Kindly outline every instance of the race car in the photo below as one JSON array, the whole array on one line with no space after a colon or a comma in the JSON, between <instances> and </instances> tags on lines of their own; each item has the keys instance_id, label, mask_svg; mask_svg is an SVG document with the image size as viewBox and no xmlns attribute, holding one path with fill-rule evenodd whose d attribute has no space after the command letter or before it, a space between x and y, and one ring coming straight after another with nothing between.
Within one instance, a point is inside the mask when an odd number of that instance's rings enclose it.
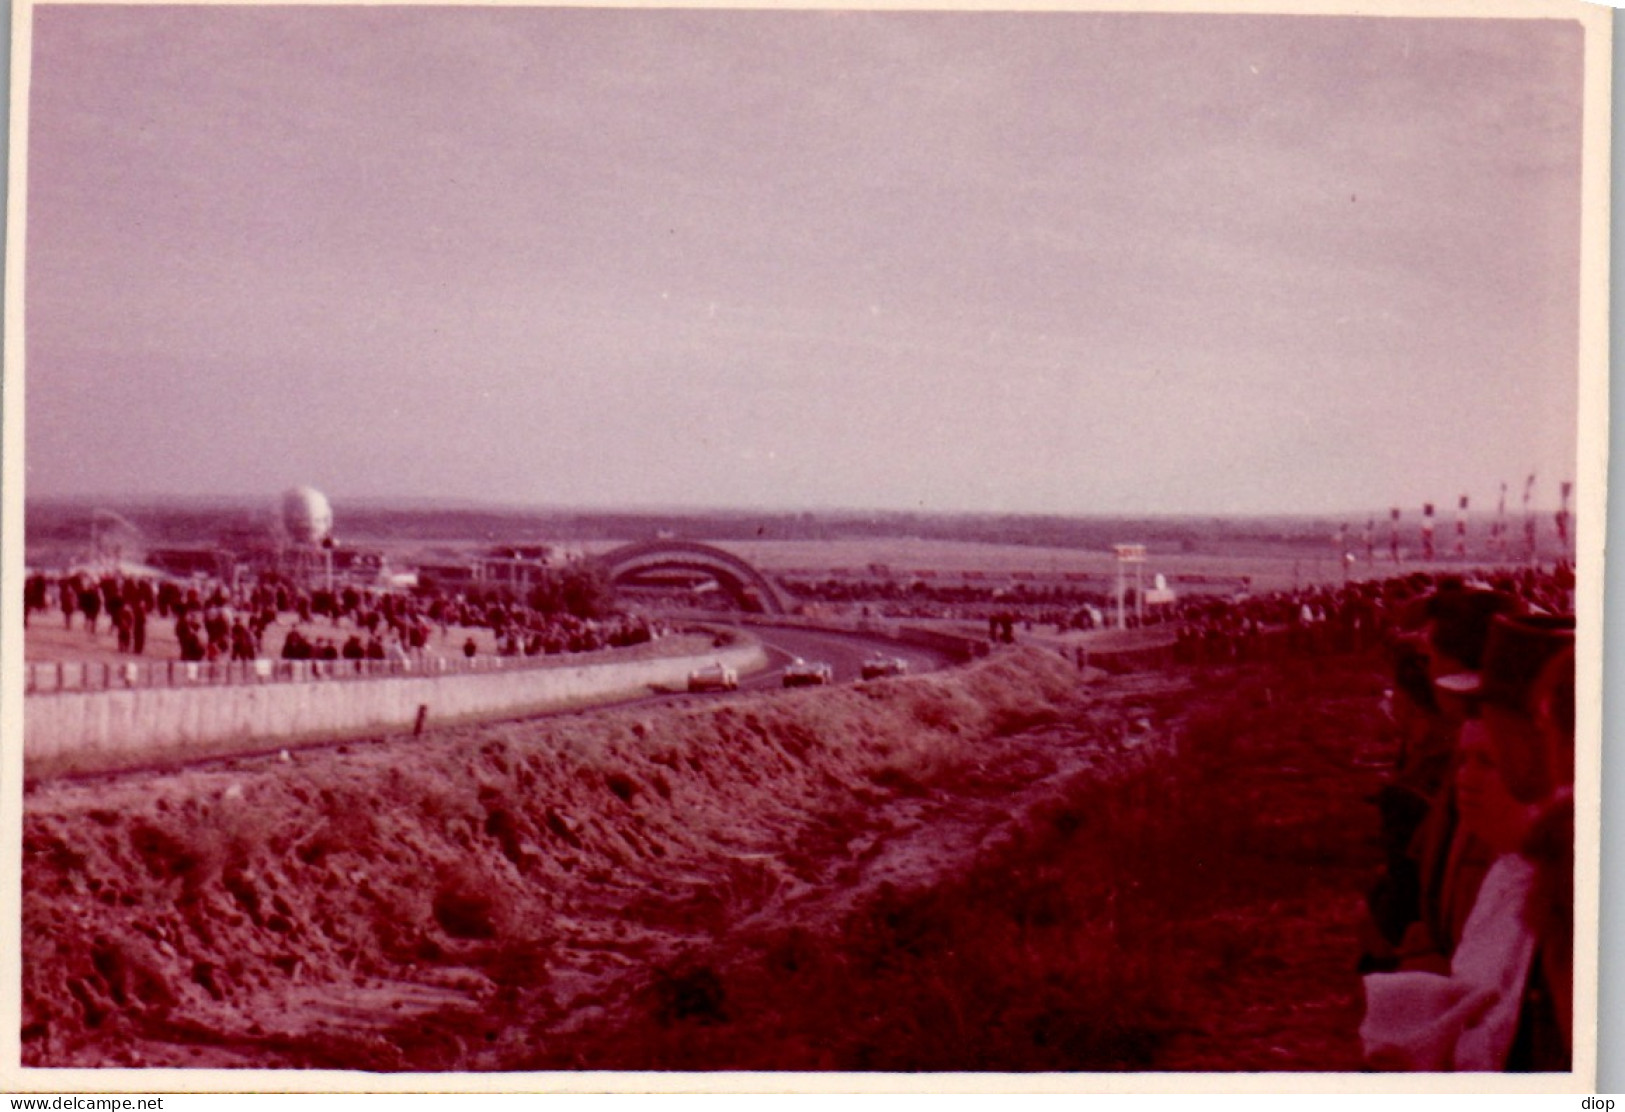
<instances>
[{"instance_id":1,"label":"race car","mask_svg":"<svg viewBox=\"0 0 1625 1112\"><path fill-rule=\"evenodd\" d=\"M691 671L688 676L687 685L689 692L719 691L733 691L738 689L739 682L737 670L726 666L719 661Z\"/></svg>"},{"instance_id":2,"label":"race car","mask_svg":"<svg viewBox=\"0 0 1625 1112\"><path fill-rule=\"evenodd\" d=\"M782 683L785 688L801 686L826 685L833 682L833 668L826 663L806 661L797 657L782 672Z\"/></svg>"},{"instance_id":3,"label":"race car","mask_svg":"<svg viewBox=\"0 0 1625 1112\"><path fill-rule=\"evenodd\" d=\"M865 680L903 675L908 672L908 662L902 658L885 656L877 654L865 660L861 667L861 677Z\"/></svg>"}]
</instances>

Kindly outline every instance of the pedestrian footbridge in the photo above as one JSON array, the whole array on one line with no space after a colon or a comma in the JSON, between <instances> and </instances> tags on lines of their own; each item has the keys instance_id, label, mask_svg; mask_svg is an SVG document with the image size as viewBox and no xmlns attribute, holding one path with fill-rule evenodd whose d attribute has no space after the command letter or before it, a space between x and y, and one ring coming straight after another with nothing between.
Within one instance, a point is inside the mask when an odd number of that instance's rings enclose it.
<instances>
[{"instance_id":1,"label":"pedestrian footbridge","mask_svg":"<svg viewBox=\"0 0 1625 1112\"><path fill-rule=\"evenodd\" d=\"M795 606L789 596L765 575L746 561L722 548L694 541L660 539L629 544L602 554L598 559L613 583L630 583L662 573L677 572L704 573L736 598L747 611L774 614L789 614Z\"/></svg>"}]
</instances>

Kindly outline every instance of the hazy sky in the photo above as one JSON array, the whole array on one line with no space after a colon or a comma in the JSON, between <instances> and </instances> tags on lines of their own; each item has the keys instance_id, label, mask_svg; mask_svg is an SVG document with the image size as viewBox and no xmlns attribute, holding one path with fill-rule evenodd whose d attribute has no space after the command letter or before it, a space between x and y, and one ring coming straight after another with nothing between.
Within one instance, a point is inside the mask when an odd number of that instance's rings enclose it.
<instances>
[{"instance_id":1,"label":"hazy sky","mask_svg":"<svg viewBox=\"0 0 1625 1112\"><path fill-rule=\"evenodd\" d=\"M395 496L614 506L671 504L1057 512L1344 512L1473 496L1477 508L1536 470L1544 504L1575 471L1582 31L1569 22L1184 15L40 6L35 12L26 296L28 494L263 494L308 482L335 499Z\"/></svg>"}]
</instances>

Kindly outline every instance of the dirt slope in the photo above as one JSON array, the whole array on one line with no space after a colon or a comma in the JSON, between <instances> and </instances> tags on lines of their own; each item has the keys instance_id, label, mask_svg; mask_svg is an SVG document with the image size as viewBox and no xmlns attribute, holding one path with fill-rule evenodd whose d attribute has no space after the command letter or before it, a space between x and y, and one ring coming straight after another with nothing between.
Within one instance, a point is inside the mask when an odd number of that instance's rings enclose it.
<instances>
[{"instance_id":1,"label":"dirt slope","mask_svg":"<svg viewBox=\"0 0 1625 1112\"><path fill-rule=\"evenodd\" d=\"M969 669L866 685L482 727L183 771L34 786L25 799L24 1063L389 1069L1142 1069L1351 1067L1352 940L1340 947L1365 853L1348 820L1362 816L1348 765L1354 733L1306 747L1301 721L1269 735L1337 794L1288 819L1341 824L1351 849L1313 842L1298 872L1267 862L1282 891L1208 890L1189 876L1192 820L1220 822L1172 767L1207 776L1234 756L1207 735L1244 705L1267 721L1276 703L1264 681L1133 676L1087 683L1052 655L1015 649ZM1213 973L1214 957L1248 958L1249 940L1300 931L1299 954L1275 954L1264 993L1236 999L1237 974ZM1226 1031L1248 1025L1280 1053L1224 1057ZM1327 697L1362 706L1368 693L1358 676ZM1271 801L1247 799L1252 822Z\"/></svg>"}]
</instances>

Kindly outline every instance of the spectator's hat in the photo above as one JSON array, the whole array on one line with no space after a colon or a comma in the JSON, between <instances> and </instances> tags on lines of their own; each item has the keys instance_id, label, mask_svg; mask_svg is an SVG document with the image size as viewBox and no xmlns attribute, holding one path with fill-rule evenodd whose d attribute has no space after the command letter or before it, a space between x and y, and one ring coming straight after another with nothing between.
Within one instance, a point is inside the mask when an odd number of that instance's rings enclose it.
<instances>
[{"instance_id":1,"label":"spectator's hat","mask_svg":"<svg viewBox=\"0 0 1625 1112\"><path fill-rule=\"evenodd\" d=\"M1517 613L1520 608L1517 599L1512 595L1492 590L1472 589L1456 585L1438 591L1428 599L1427 613L1431 622L1430 643L1439 653L1461 663L1468 670L1478 670L1489 640L1492 623L1497 616Z\"/></svg>"},{"instance_id":2,"label":"spectator's hat","mask_svg":"<svg viewBox=\"0 0 1625 1112\"><path fill-rule=\"evenodd\" d=\"M1480 697L1485 704L1504 708L1533 718L1536 709L1537 681L1550 660L1574 646L1575 620L1572 615L1529 614L1517 617L1499 616L1492 625L1482 664Z\"/></svg>"},{"instance_id":3,"label":"spectator's hat","mask_svg":"<svg viewBox=\"0 0 1625 1112\"><path fill-rule=\"evenodd\" d=\"M1498 616L1515 614L1520 607L1516 597L1504 592L1465 588L1458 584L1438 591L1426 600L1429 625L1427 642L1435 654L1457 664L1463 670L1433 676L1434 694L1442 710L1464 717L1477 717L1481 683L1480 668L1489 642L1492 625Z\"/></svg>"}]
</instances>

